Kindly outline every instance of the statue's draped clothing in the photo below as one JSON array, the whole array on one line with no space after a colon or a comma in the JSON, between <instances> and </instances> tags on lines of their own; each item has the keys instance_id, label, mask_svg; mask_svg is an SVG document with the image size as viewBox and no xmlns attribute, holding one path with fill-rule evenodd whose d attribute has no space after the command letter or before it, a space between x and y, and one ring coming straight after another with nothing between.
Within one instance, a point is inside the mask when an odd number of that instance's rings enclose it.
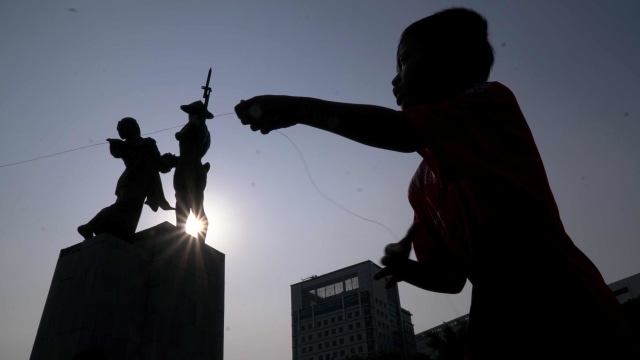
<instances>
[{"instance_id":1,"label":"statue's draped clothing","mask_svg":"<svg viewBox=\"0 0 640 360\"><path fill-rule=\"evenodd\" d=\"M110 151L112 156L123 159L126 168L118 180L115 192L117 198L114 204L101 210L89 223L96 233L106 232L126 240L132 240L145 202L155 211L160 207L164 209L171 209L164 195L159 172L167 172L168 170L161 157L155 141L150 138L133 137L126 140L110 140Z\"/></svg>"}]
</instances>

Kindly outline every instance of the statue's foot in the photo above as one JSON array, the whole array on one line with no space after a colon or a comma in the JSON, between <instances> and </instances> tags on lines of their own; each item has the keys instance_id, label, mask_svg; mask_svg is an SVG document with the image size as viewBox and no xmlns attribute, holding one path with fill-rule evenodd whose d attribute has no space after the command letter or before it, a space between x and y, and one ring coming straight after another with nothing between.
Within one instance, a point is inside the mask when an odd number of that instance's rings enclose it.
<instances>
[{"instance_id":1,"label":"statue's foot","mask_svg":"<svg viewBox=\"0 0 640 360\"><path fill-rule=\"evenodd\" d=\"M150 207L153 212L156 212L158 208L158 205L156 201L148 200L144 203L146 204Z\"/></svg>"},{"instance_id":2,"label":"statue's foot","mask_svg":"<svg viewBox=\"0 0 640 360\"><path fill-rule=\"evenodd\" d=\"M83 236L84 240L87 240L94 236L93 232L90 228L89 225L85 224L78 227L77 230L80 235Z\"/></svg>"}]
</instances>

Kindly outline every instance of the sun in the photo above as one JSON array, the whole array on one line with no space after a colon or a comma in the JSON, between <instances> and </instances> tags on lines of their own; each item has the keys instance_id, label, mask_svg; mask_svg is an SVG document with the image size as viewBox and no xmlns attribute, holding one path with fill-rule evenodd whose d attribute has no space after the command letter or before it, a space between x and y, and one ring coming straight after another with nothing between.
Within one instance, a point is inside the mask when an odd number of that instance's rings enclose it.
<instances>
[{"instance_id":1,"label":"sun","mask_svg":"<svg viewBox=\"0 0 640 360\"><path fill-rule=\"evenodd\" d=\"M194 237L197 237L199 233L202 229L202 225L201 221L196 218L192 213L190 213L187 220L185 228L186 233Z\"/></svg>"}]
</instances>

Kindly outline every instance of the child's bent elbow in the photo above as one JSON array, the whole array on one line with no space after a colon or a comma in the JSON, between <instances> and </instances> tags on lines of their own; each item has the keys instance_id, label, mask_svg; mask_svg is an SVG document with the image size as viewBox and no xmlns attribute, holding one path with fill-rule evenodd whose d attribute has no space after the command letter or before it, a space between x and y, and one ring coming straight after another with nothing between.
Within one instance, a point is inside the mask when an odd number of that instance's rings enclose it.
<instances>
[{"instance_id":1,"label":"child's bent elbow","mask_svg":"<svg viewBox=\"0 0 640 360\"><path fill-rule=\"evenodd\" d=\"M461 292L464 288L466 284L467 279L463 276L458 277L450 279L451 280L446 288L443 292L449 294L457 294Z\"/></svg>"}]
</instances>

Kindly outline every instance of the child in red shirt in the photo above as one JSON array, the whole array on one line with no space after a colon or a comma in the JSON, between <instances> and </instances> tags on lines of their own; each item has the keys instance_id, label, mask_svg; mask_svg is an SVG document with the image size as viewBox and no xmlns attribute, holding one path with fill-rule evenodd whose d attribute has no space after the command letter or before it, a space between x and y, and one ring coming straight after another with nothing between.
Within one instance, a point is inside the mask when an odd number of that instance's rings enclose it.
<instances>
[{"instance_id":1,"label":"child in red shirt","mask_svg":"<svg viewBox=\"0 0 640 360\"><path fill-rule=\"evenodd\" d=\"M376 275L376 279L388 278L387 287L403 280L426 290L447 293L459 293L469 279L473 286L468 328L467 359L561 358L566 359L640 359L621 307L594 265L573 243L565 231L534 140L514 95L501 83L487 81L493 61L493 51L488 41L486 20L473 10L452 7L412 24L403 32L397 52L398 72L391 84L401 112L376 106L338 103L308 98L268 95L255 97L236 105L236 112L243 123L263 133L300 123L335 133L370 146L405 152L416 151L424 158L410 183L409 200L415 212L414 223L402 241L387 246L382 262L386 267ZM408 258L412 245L418 261Z\"/></svg>"}]
</instances>

